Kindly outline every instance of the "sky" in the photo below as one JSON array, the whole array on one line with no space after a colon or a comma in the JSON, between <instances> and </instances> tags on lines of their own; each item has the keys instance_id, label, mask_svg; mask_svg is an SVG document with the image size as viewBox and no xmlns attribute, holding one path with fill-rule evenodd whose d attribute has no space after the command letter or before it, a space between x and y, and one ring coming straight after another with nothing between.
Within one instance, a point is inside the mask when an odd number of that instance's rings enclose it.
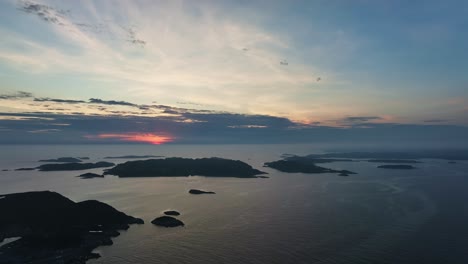
<instances>
[{"instance_id":1,"label":"sky","mask_svg":"<svg viewBox=\"0 0 468 264\"><path fill-rule=\"evenodd\" d=\"M170 143L276 143L349 140L386 141L390 140L411 141L418 139L428 142L441 141L468 142L468 108L468 1L332 1L72 1L30 1L2 0L0 6L0 143L103 143L128 142L157 144Z\"/></svg>"}]
</instances>

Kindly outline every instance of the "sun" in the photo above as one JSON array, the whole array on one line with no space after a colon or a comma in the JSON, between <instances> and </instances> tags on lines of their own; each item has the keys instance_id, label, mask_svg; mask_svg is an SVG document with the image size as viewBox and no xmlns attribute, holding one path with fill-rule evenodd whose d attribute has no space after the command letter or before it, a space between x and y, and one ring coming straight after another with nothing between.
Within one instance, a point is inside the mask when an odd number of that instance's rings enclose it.
<instances>
[{"instance_id":1,"label":"sun","mask_svg":"<svg viewBox=\"0 0 468 264\"><path fill-rule=\"evenodd\" d=\"M152 133L140 133L134 132L136 133L124 133L120 134L118 133L100 134L93 136L86 136L86 138L93 139L115 139L120 141L137 142L147 143L151 144L158 145L170 142L171 142L175 139L171 136L163 135L159 135Z\"/></svg>"}]
</instances>

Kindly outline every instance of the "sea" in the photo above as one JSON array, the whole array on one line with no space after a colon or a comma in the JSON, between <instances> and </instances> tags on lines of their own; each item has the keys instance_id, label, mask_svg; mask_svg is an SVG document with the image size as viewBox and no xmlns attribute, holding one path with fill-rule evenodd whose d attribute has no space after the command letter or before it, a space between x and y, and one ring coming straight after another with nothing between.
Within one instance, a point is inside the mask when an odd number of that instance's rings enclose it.
<instances>
[{"instance_id":1,"label":"sea","mask_svg":"<svg viewBox=\"0 0 468 264\"><path fill-rule=\"evenodd\" d=\"M335 146L298 144L260 145L135 145L0 145L0 170L9 169L0 173L0 194L48 190L57 192L75 201L95 199L104 202L125 213L145 220L145 225L133 225L113 240L113 245L99 247L95 251L103 257L87 262L91 264L164 263L221 263L244 264L248 263L385 264L448 264L468 264L468 161L458 161L451 165L445 160L425 159L412 170L389 170L376 168L378 164L365 161L325 163L320 166L336 169L346 169L359 173L344 178L331 173L317 174L285 173L263 167L263 163L280 159L283 153L301 155L325 152ZM184 177L122 178L107 176L103 178L83 179L76 177L84 171L42 172L38 171L13 171L18 168L35 167L41 164L37 160L64 157L90 157L90 162L107 161L122 163L127 159L105 160L105 156L120 156L124 155L159 155L167 157L186 157L190 158L217 157L240 160L268 173L269 178L213 178L196 176ZM182 214L176 217L185 223L185 227L167 228L151 225L151 220L162 215L165 210L177 210ZM188 189L199 189L217 192L213 195L190 195ZM104 169L92 169L85 172L101 173Z\"/></svg>"}]
</instances>

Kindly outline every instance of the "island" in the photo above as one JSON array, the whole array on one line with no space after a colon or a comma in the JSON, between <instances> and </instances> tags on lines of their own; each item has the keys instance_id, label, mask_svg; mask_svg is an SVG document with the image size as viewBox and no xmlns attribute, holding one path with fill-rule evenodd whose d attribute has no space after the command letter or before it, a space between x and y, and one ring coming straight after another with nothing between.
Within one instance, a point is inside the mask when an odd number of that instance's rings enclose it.
<instances>
[{"instance_id":1,"label":"island","mask_svg":"<svg viewBox=\"0 0 468 264\"><path fill-rule=\"evenodd\" d=\"M200 194L215 194L215 192L209 191L204 191L196 189L190 189L189 192L191 194L199 195Z\"/></svg>"},{"instance_id":2,"label":"island","mask_svg":"<svg viewBox=\"0 0 468 264\"><path fill-rule=\"evenodd\" d=\"M178 216L181 214L177 211L171 210L167 211L165 211L164 214L167 215L174 216Z\"/></svg>"},{"instance_id":3,"label":"island","mask_svg":"<svg viewBox=\"0 0 468 264\"><path fill-rule=\"evenodd\" d=\"M98 162L96 163L64 163L50 164L46 164L40 165L40 166L36 168L40 171L65 171L84 170L98 168L112 167L116 164L109 162Z\"/></svg>"},{"instance_id":4,"label":"island","mask_svg":"<svg viewBox=\"0 0 468 264\"><path fill-rule=\"evenodd\" d=\"M411 165L380 165L382 166L378 166L377 168L388 169L399 169L406 170L415 169L415 167Z\"/></svg>"},{"instance_id":5,"label":"island","mask_svg":"<svg viewBox=\"0 0 468 264\"><path fill-rule=\"evenodd\" d=\"M350 174L355 174L357 173L346 170L336 170L315 165L312 160L305 158L298 159L294 158L288 158L286 159L270 162L265 163L263 167L268 167L273 168L280 171L290 173L306 173L310 174L325 173L336 173L343 174L340 176L346 176Z\"/></svg>"},{"instance_id":6,"label":"island","mask_svg":"<svg viewBox=\"0 0 468 264\"><path fill-rule=\"evenodd\" d=\"M308 162L314 163L323 163L342 162L353 162L356 160L344 158L326 158L318 157L314 154L304 156L300 156L289 154L282 154L281 157L284 160L292 160Z\"/></svg>"},{"instance_id":7,"label":"island","mask_svg":"<svg viewBox=\"0 0 468 264\"><path fill-rule=\"evenodd\" d=\"M105 159L131 159L148 158L160 158L165 156L149 155L127 155L125 156L111 156L103 158Z\"/></svg>"},{"instance_id":8,"label":"island","mask_svg":"<svg viewBox=\"0 0 468 264\"><path fill-rule=\"evenodd\" d=\"M366 152L340 152L320 154L313 154L307 156L313 158L334 158L357 159L399 159L406 160L429 159L459 160L468 160L468 150L449 150L440 149L436 150L422 150L418 151L414 150L402 151L388 151Z\"/></svg>"},{"instance_id":9,"label":"island","mask_svg":"<svg viewBox=\"0 0 468 264\"><path fill-rule=\"evenodd\" d=\"M180 177L195 176L218 177L256 178L256 175L266 174L266 173L253 168L249 165L241 161L219 158L199 158L195 159L187 158L167 158L163 159L155 159L131 161L125 162L105 171L105 174L115 175L121 177Z\"/></svg>"},{"instance_id":10,"label":"island","mask_svg":"<svg viewBox=\"0 0 468 264\"><path fill-rule=\"evenodd\" d=\"M15 171L29 171L36 170L36 168L17 168L19 169L15 169Z\"/></svg>"},{"instance_id":11,"label":"island","mask_svg":"<svg viewBox=\"0 0 468 264\"><path fill-rule=\"evenodd\" d=\"M44 191L0 195L0 242L9 238L20 238L0 247L0 254L2 263L18 264L23 263L49 263L53 264L66 263L84 264L87 260L100 257L100 255L91 251L100 246L113 244L111 238L119 235L118 230L127 230L131 224L143 224L143 220L127 215L104 203L93 200L75 202L55 192Z\"/></svg>"},{"instance_id":12,"label":"island","mask_svg":"<svg viewBox=\"0 0 468 264\"><path fill-rule=\"evenodd\" d=\"M151 223L158 226L169 227L185 226L183 225L185 224L181 221L173 217L169 216L160 216L162 217L155 218Z\"/></svg>"},{"instance_id":13,"label":"island","mask_svg":"<svg viewBox=\"0 0 468 264\"><path fill-rule=\"evenodd\" d=\"M39 160L39 162L60 162L64 163L77 162L82 162L82 160L78 158L68 157L62 157L55 159L51 159Z\"/></svg>"},{"instance_id":14,"label":"island","mask_svg":"<svg viewBox=\"0 0 468 264\"><path fill-rule=\"evenodd\" d=\"M82 174L76 177L80 177L82 179L86 179L99 178L103 178L104 176L104 175L93 173L86 173Z\"/></svg>"},{"instance_id":15,"label":"island","mask_svg":"<svg viewBox=\"0 0 468 264\"><path fill-rule=\"evenodd\" d=\"M418 163L422 163L421 161L413 160L395 159L370 159L372 160L368 160L368 162L381 163L401 163L406 164L404 163L411 164Z\"/></svg>"}]
</instances>

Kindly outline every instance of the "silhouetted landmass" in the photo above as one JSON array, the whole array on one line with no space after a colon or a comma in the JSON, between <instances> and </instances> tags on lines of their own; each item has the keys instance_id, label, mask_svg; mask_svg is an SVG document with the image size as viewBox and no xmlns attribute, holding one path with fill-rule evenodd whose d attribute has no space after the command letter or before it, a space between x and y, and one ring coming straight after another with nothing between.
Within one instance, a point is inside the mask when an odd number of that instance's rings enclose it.
<instances>
[{"instance_id":1,"label":"silhouetted landmass","mask_svg":"<svg viewBox=\"0 0 468 264\"><path fill-rule=\"evenodd\" d=\"M284 159L291 160L303 160L308 162L317 163L323 163L342 162L351 162L355 161L352 159L334 158L317 158L309 156L305 156L303 157L299 156L296 156L287 158Z\"/></svg>"},{"instance_id":2,"label":"silhouetted landmass","mask_svg":"<svg viewBox=\"0 0 468 264\"><path fill-rule=\"evenodd\" d=\"M37 169L35 168L19 168L14 171L29 171Z\"/></svg>"},{"instance_id":3,"label":"silhouetted landmass","mask_svg":"<svg viewBox=\"0 0 468 264\"><path fill-rule=\"evenodd\" d=\"M421 163L423 162L415 160L411 160L393 159L374 159L372 160L368 160L368 162L381 163Z\"/></svg>"},{"instance_id":4,"label":"silhouetted landmass","mask_svg":"<svg viewBox=\"0 0 468 264\"><path fill-rule=\"evenodd\" d=\"M170 211L165 211L164 214L167 215L174 216L178 216L181 214L177 211L172 210Z\"/></svg>"},{"instance_id":5,"label":"silhouetted landmass","mask_svg":"<svg viewBox=\"0 0 468 264\"><path fill-rule=\"evenodd\" d=\"M57 193L48 191L41 192L30 192L1 195L0 204L0 242L6 238L17 237L21 238L5 245L0 248L0 262L13 264L26 263L71 263L84 264L88 259L101 257L100 255L91 251L99 246L112 244L111 238L119 235L118 230L127 230L130 224L143 224L143 220L127 215L102 202L91 200L76 203Z\"/></svg>"},{"instance_id":6,"label":"silhouetted landmass","mask_svg":"<svg viewBox=\"0 0 468 264\"><path fill-rule=\"evenodd\" d=\"M2 171L10 171L7 169L2 169Z\"/></svg>"},{"instance_id":7,"label":"silhouetted landmass","mask_svg":"<svg viewBox=\"0 0 468 264\"><path fill-rule=\"evenodd\" d=\"M194 195L203 194L215 194L215 192L209 191L204 191L196 189L190 189L189 192L191 194L196 194Z\"/></svg>"},{"instance_id":8,"label":"silhouetted landmass","mask_svg":"<svg viewBox=\"0 0 468 264\"><path fill-rule=\"evenodd\" d=\"M171 227L184 226L184 223L181 221L173 217L169 216L161 216L150 222L153 224L159 226L167 227Z\"/></svg>"},{"instance_id":9,"label":"silhouetted landmass","mask_svg":"<svg viewBox=\"0 0 468 264\"><path fill-rule=\"evenodd\" d=\"M241 161L218 158L202 158L198 159L182 158L167 158L165 159L153 159L147 160L129 161L118 165L113 168L106 170L105 174L116 175L120 177L162 177L192 176L223 177L253 178L257 175L266 173L261 171L260 171Z\"/></svg>"},{"instance_id":10,"label":"silhouetted landmass","mask_svg":"<svg viewBox=\"0 0 468 264\"><path fill-rule=\"evenodd\" d=\"M411 169L415 169L415 167L411 165L383 165L379 166L376 168L390 169L401 169L406 170Z\"/></svg>"},{"instance_id":11,"label":"silhouetted landmass","mask_svg":"<svg viewBox=\"0 0 468 264\"><path fill-rule=\"evenodd\" d=\"M351 162L355 161L353 159L335 158L324 158L316 157L314 154L305 156L299 156L291 154L282 154L281 157L284 160L290 160L305 161L315 163L323 163L342 162Z\"/></svg>"},{"instance_id":12,"label":"silhouetted landmass","mask_svg":"<svg viewBox=\"0 0 468 264\"><path fill-rule=\"evenodd\" d=\"M306 158L296 159L290 159L286 159L270 162L265 163L264 166L276 169L283 172L292 173L330 173L353 174L357 173L346 170L336 170L328 168L321 167L314 164L312 160Z\"/></svg>"},{"instance_id":13,"label":"silhouetted landmass","mask_svg":"<svg viewBox=\"0 0 468 264\"><path fill-rule=\"evenodd\" d=\"M114 163L106 162L99 162L95 163L69 163L51 164L47 164L41 165L36 168L42 171L65 171L82 170L98 168L110 167L115 165Z\"/></svg>"},{"instance_id":14,"label":"silhouetted landmass","mask_svg":"<svg viewBox=\"0 0 468 264\"><path fill-rule=\"evenodd\" d=\"M104 176L104 175L93 173L86 173L82 174L76 177L80 177L82 179L100 178L103 178Z\"/></svg>"},{"instance_id":15,"label":"silhouetted landmass","mask_svg":"<svg viewBox=\"0 0 468 264\"><path fill-rule=\"evenodd\" d=\"M256 178L263 178L264 179L269 178L271 177L265 176L256 176Z\"/></svg>"},{"instance_id":16,"label":"silhouetted landmass","mask_svg":"<svg viewBox=\"0 0 468 264\"><path fill-rule=\"evenodd\" d=\"M53 159L39 160L39 162L56 162L71 163L82 162L82 160L78 158L68 157L59 157L61 158Z\"/></svg>"},{"instance_id":17,"label":"silhouetted landmass","mask_svg":"<svg viewBox=\"0 0 468 264\"><path fill-rule=\"evenodd\" d=\"M91 158L87 157L78 157L78 159L84 160L88 160Z\"/></svg>"},{"instance_id":18,"label":"silhouetted landmass","mask_svg":"<svg viewBox=\"0 0 468 264\"><path fill-rule=\"evenodd\" d=\"M128 155L124 156L115 156L105 157L105 159L130 159L147 158L156 158L163 157L165 156L149 155Z\"/></svg>"},{"instance_id":19,"label":"silhouetted landmass","mask_svg":"<svg viewBox=\"0 0 468 264\"><path fill-rule=\"evenodd\" d=\"M308 157L317 158L339 158L362 159L426 159L434 159L457 160L468 160L468 150L427 150L425 151L391 152L342 152L322 154L314 154L308 155Z\"/></svg>"}]
</instances>

